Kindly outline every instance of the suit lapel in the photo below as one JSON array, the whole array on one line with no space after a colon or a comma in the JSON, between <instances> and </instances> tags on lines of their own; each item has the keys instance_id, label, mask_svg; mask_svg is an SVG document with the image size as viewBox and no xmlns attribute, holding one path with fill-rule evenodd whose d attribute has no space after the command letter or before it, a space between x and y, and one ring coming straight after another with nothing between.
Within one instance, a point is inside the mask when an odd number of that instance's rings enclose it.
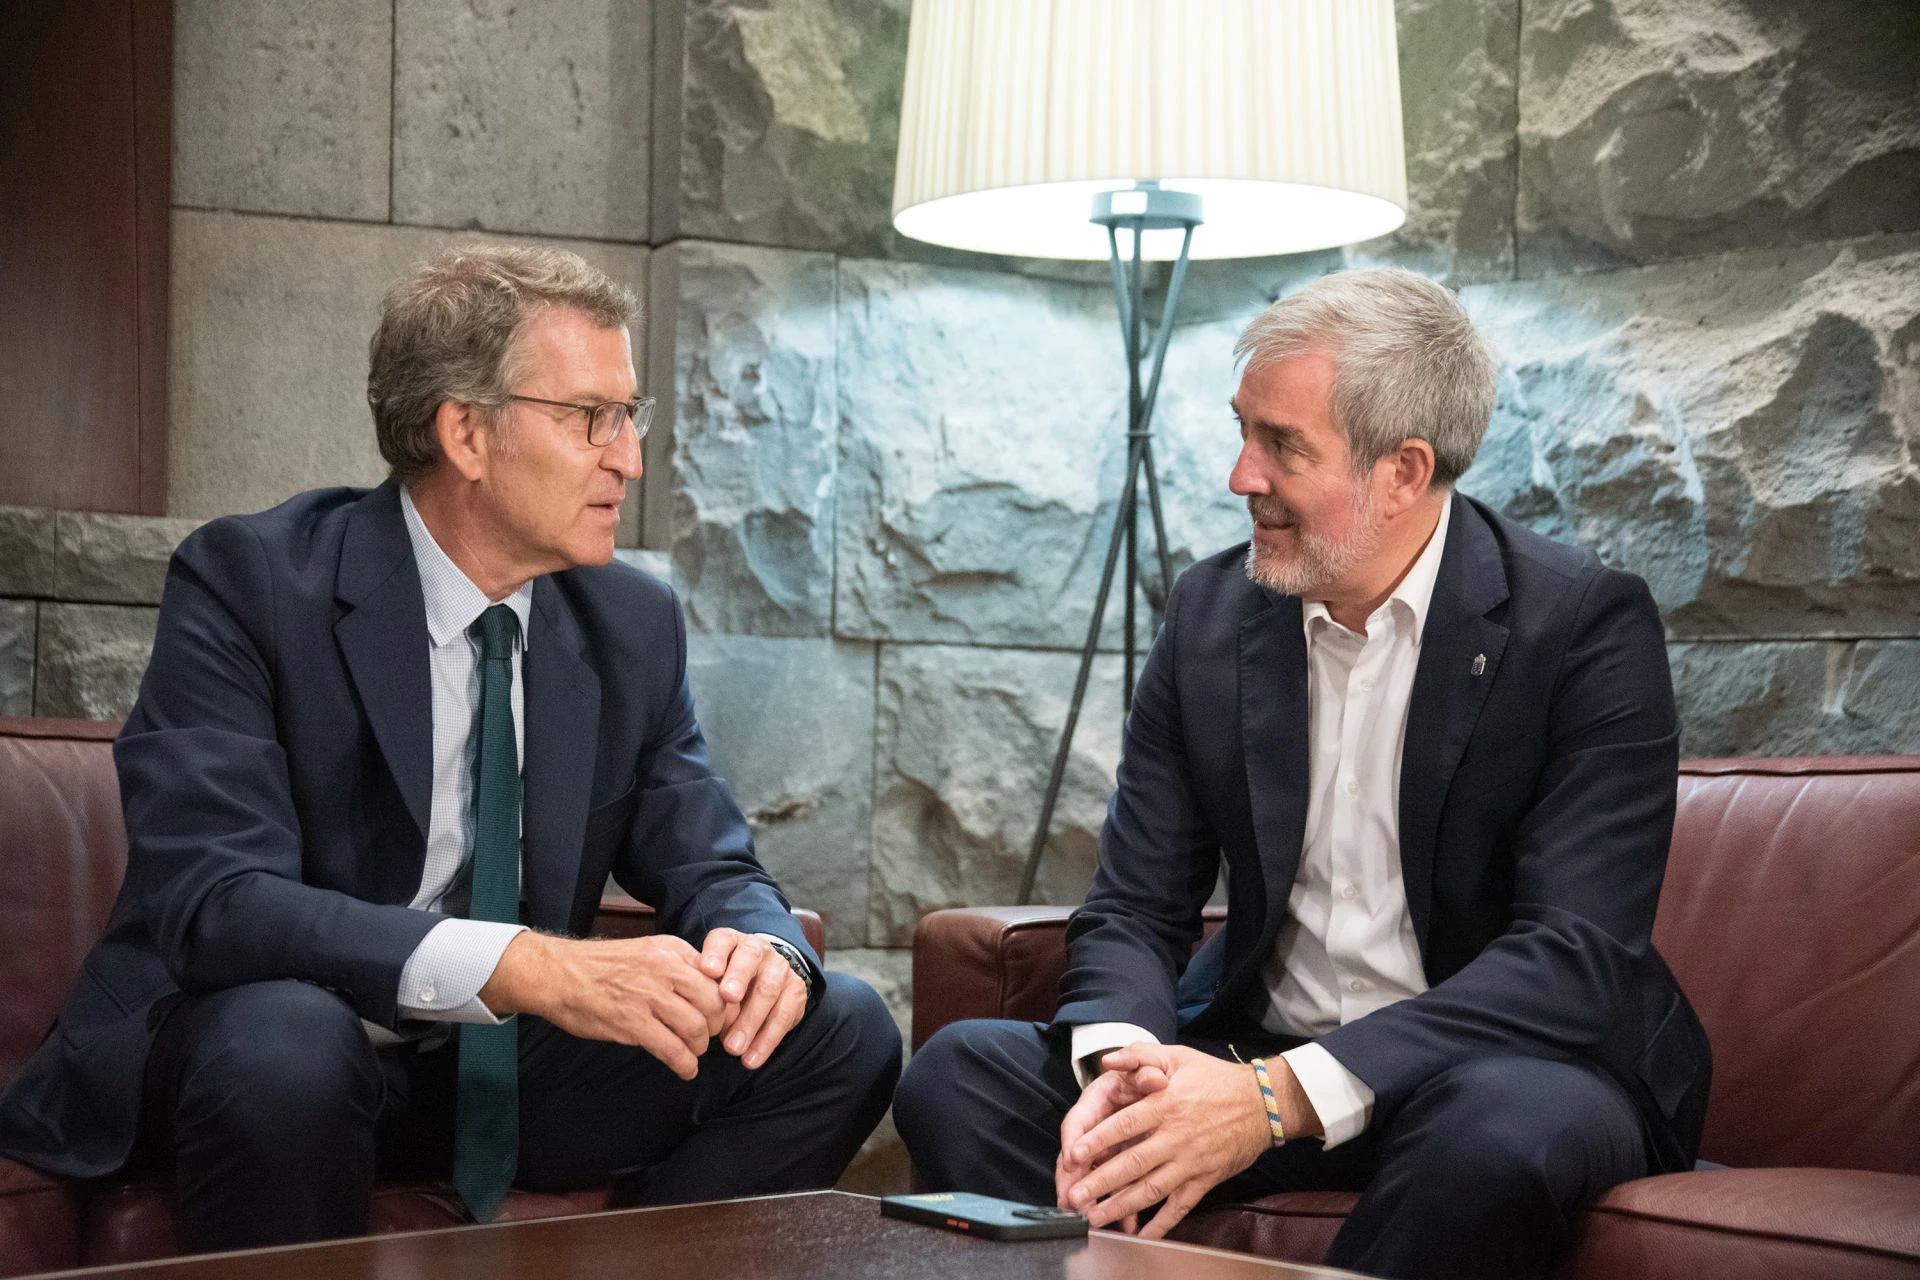
<instances>
[{"instance_id":1,"label":"suit lapel","mask_svg":"<svg viewBox=\"0 0 1920 1280\"><path fill-rule=\"evenodd\" d=\"M557 931L567 929L573 902L595 763L600 699L600 679L584 658L584 639L569 607L550 576L535 579L529 642L522 669L525 682L523 789L524 888L528 924Z\"/></svg>"},{"instance_id":2,"label":"suit lapel","mask_svg":"<svg viewBox=\"0 0 1920 1280\"><path fill-rule=\"evenodd\" d=\"M1260 589L1255 599L1271 604L1243 620L1238 631L1240 711L1253 826L1265 888L1268 927L1282 919L1301 856L1308 801L1307 674L1301 603L1297 598L1276 596Z\"/></svg>"},{"instance_id":3,"label":"suit lapel","mask_svg":"<svg viewBox=\"0 0 1920 1280\"><path fill-rule=\"evenodd\" d=\"M365 715L418 832L422 857L430 819L432 761L431 687L424 599L401 512L397 485L390 480L358 503L346 527L336 579L336 599L349 608L333 628ZM411 868L416 888L421 867Z\"/></svg>"},{"instance_id":4,"label":"suit lapel","mask_svg":"<svg viewBox=\"0 0 1920 1280\"><path fill-rule=\"evenodd\" d=\"M1484 616L1509 597L1498 545L1487 524L1470 503L1455 494L1449 531L1425 624L1409 705L1401 764L1399 842L1404 886L1415 931L1424 951L1428 935L1433 892L1435 846L1445 798L1495 678L1509 630Z\"/></svg>"}]
</instances>

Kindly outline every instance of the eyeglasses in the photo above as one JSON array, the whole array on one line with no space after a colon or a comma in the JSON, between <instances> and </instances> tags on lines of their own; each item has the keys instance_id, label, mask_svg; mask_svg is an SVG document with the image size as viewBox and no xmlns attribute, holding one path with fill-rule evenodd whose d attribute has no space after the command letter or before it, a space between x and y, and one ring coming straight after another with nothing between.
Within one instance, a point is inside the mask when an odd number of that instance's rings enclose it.
<instances>
[{"instance_id":1,"label":"eyeglasses","mask_svg":"<svg viewBox=\"0 0 1920 1280\"><path fill-rule=\"evenodd\" d=\"M616 440L624 426L631 420L637 440L644 440L650 427L656 402L653 397L644 397L629 401L614 401L588 405L564 402L510 393L504 398L571 410L586 416L587 441L593 447L606 447Z\"/></svg>"}]
</instances>

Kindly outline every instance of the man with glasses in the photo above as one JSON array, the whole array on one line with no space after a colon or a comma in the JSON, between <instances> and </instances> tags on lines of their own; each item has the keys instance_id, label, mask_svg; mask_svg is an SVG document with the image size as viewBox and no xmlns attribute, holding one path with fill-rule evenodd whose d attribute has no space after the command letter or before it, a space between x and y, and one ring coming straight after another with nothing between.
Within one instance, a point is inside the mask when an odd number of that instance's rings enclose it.
<instances>
[{"instance_id":1,"label":"man with glasses","mask_svg":"<svg viewBox=\"0 0 1920 1280\"><path fill-rule=\"evenodd\" d=\"M559 1192L619 1179L634 1202L688 1201L831 1185L879 1119L900 1069L898 1032L870 987L821 968L773 880L755 859L747 823L709 764L687 688L685 623L668 588L611 560L626 483L639 477L652 400L638 398L628 330L638 309L632 295L570 252L471 246L440 253L390 290L371 349L368 397L391 480L374 490L316 490L259 515L213 521L185 541L171 565L152 661L115 753L130 838L127 878L106 934L89 957L56 1029L0 1104L0 1152L63 1175L92 1177L147 1164L175 1173L185 1245L217 1250L364 1233L376 1175L448 1176L477 1221L494 1218L510 1185ZM655 937L584 941L608 873L659 912Z\"/></svg>"}]
</instances>

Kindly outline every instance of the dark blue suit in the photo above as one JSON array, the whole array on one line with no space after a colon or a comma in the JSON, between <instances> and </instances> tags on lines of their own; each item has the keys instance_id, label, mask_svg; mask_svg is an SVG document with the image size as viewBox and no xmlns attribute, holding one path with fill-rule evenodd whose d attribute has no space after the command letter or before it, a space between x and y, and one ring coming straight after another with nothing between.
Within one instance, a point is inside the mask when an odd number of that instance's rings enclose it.
<instances>
[{"instance_id":1,"label":"dark blue suit","mask_svg":"<svg viewBox=\"0 0 1920 1280\"><path fill-rule=\"evenodd\" d=\"M394 484L368 492L335 488L302 495L265 514L212 521L182 544L171 565L150 667L115 751L130 842L128 874L105 935L88 957L56 1027L0 1104L0 1151L68 1176L98 1176L122 1167L136 1143L155 1032L196 999L256 989L311 1020L318 994L350 1059L359 1018L392 1027L402 966L439 917L406 906L420 885L432 795L429 651L423 597ZM721 781L712 776L687 687L685 623L669 589L632 569L610 564L536 578L524 671L523 920L551 933L585 934L608 875L659 911L660 927L695 943L720 926L784 937L817 963L775 883L754 857L748 826ZM836 976L801 1027L824 1033L839 1018L866 1046L845 1063L868 1077L854 1092L871 1091L897 1071L897 1044L873 993ZM522 1018L523 1076L528 1056L611 1053L648 1078L658 1065L640 1051L574 1041L537 1019ZM580 1146L589 1134L541 1134L523 1134L522 1179L548 1165L542 1145ZM592 1132L617 1124L579 1099L571 1123ZM715 1048L700 1075L718 1082L732 1069ZM613 1171L572 1166L548 1181L578 1181ZM273 1031L245 1041L247 1053L272 1054ZM867 1128L829 1145L850 1157ZM523 1109L540 1105L539 1081L523 1090ZM388 1068L387 1095L408 1092Z\"/></svg>"},{"instance_id":2,"label":"dark blue suit","mask_svg":"<svg viewBox=\"0 0 1920 1280\"><path fill-rule=\"evenodd\" d=\"M1411 692L1399 791L1401 869L1429 990L1322 1035L1318 1042L1376 1094L1373 1122L1362 1138L1328 1153L1303 1143L1263 1158L1240 1191L1312 1185L1369 1189L1332 1259L1349 1266L1443 1274L1427 1253L1370 1251L1369 1233L1415 1238L1418 1211L1404 1196L1382 1209L1381 1194L1404 1183L1391 1169L1452 1105L1444 1144L1490 1126L1463 1119L1459 1091L1515 1094L1500 1115L1589 1109L1618 1121L1600 1145L1632 1155L1574 1189L1589 1195L1603 1174L1686 1168L1696 1151L1710 1069L1705 1034L1649 938L1670 838L1676 790L1677 731L1660 619L1643 583L1456 496ZM1093 889L1068 926L1068 964L1050 1046L1011 1030L961 1027L917 1056L895 1106L914 1158L941 1181L978 1182L1019 1164L1045 1124L1027 1123L956 1154L945 1137L996 1125L987 1115L931 1126L918 1115L955 1076L998 1077L1000 1089L1035 1091L1012 1108L1036 1115L1075 1092L1063 1056L1072 1024L1132 1022L1170 1043L1263 1042L1252 1010L1265 1006L1260 969L1275 945L1301 858L1308 799L1307 666L1301 603L1250 583L1244 544L1196 565L1178 582L1136 694ZM1442 1210L1461 1218L1489 1171L1454 1151ZM1227 926L1189 959L1222 859L1228 875ZM1050 1199L1052 1147L1010 1192ZM1501 1265L1531 1267L1533 1255L1507 1252Z\"/></svg>"}]
</instances>

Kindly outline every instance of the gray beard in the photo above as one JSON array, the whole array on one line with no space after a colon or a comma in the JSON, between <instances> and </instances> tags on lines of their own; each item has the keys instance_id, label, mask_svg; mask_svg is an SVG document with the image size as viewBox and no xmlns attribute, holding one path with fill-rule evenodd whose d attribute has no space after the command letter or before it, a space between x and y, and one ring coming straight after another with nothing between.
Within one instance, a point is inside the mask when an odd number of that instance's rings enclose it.
<instances>
[{"instance_id":1,"label":"gray beard","mask_svg":"<svg viewBox=\"0 0 1920 1280\"><path fill-rule=\"evenodd\" d=\"M1250 544L1245 573L1253 583L1279 594L1309 598L1348 576L1354 568L1374 554L1380 544L1380 527L1373 518L1371 495L1364 491L1355 506L1355 533L1344 542L1316 533L1298 533L1299 552L1289 559L1261 550L1257 542Z\"/></svg>"}]
</instances>

